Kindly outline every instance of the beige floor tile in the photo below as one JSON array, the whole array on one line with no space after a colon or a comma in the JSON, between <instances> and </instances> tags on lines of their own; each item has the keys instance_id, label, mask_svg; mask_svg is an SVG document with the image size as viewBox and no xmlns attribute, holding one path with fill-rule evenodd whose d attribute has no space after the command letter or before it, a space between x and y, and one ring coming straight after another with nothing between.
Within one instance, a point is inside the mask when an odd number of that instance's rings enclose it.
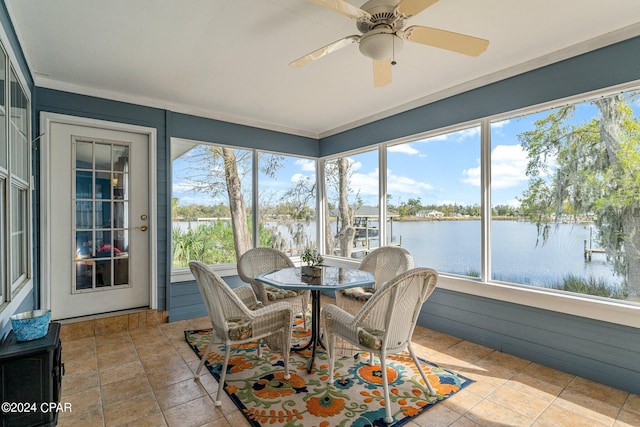
<instances>
[{"instance_id":1,"label":"beige floor tile","mask_svg":"<svg viewBox=\"0 0 640 427\"><path fill-rule=\"evenodd\" d=\"M64 324L61 326L60 337L61 341L66 342L94 336L94 320L89 320L91 321L86 321L68 324Z\"/></svg>"},{"instance_id":2,"label":"beige floor tile","mask_svg":"<svg viewBox=\"0 0 640 427\"><path fill-rule=\"evenodd\" d=\"M559 395L563 391L562 387L548 383L542 380L523 373L520 373L511 378L507 383L508 385L521 391L529 395L549 402Z\"/></svg>"},{"instance_id":3,"label":"beige floor tile","mask_svg":"<svg viewBox=\"0 0 640 427\"><path fill-rule=\"evenodd\" d=\"M614 427L635 427L640 426L640 414L632 412L626 410L622 410L618 416L614 424Z\"/></svg>"},{"instance_id":4,"label":"beige floor tile","mask_svg":"<svg viewBox=\"0 0 640 427\"><path fill-rule=\"evenodd\" d=\"M91 410L82 412L62 413L59 415L57 427L104 427L103 413L101 408L95 408Z\"/></svg>"},{"instance_id":5,"label":"beige floor tile","mask_svg":"<svg viewBox=\"0 0 640 427\"><path fill-rule=\"evenodd\" d=\"M205 396L200 398L169 409L164 412L167 422L170 427L194 427L199 426L219 420L223 426L226 421L221 410L217 409L209 396Z\"/></svg>"},{"instance_id":6,"label":"beige floor tile","mask_svg":"<svg viewBox=\"0 0 640 427\"><path fill-rule=\"evenodd\" d=\"M151 385L154 389L164 388L164 387L193 378L193 373L189 367L183 363L179 365L177 364L172 365L170 369L161 369L154 373L148 373L148 378Z\"/></svg>"},{"instance_id":7,"label":"beige floor tile","mask_svg":"<svg viewBox=\"0 0 640 427\"><path fill-rule=\"evenodd\" d=\"M101 399L101 391L99 387L94 387L77 393L65 395L61 400L61 403L69 403L72 409L72 413L101 410L102 406Z\"/></svg>"},{"instance_id":8,"label":"beige floor tile","mask_svg":"<svg viewBox=\"0 0 640 427\"><path fill-rule=\"evenodd\" d=\"M572 381L575 376L567 373L535 363L531 363L522 370L522 372L532 377L537 378L548 383L564 388Z\"/></svg>"},{"instance_id":9,"label":"beige floor tile","mask_svg":"<svg viewBox=\"0 0 640 427\"><path fill-rule=\"evenodd\" d=\"M534 420L518 413L507 407L498 404L489 400L484 400L463 415L467 418L481 425L485 426L489 425L494 426L502 425L507 426L530 426Z\"/></svg>"},{"instance_id":10,"label":"beige floor tile","mask_svg":"<svg viewBox=\"0 0 640 427\"><path fill-rule=\"evenodd\" d=\"M412 420L413 424L420 427L433 427L448 426L460 418L461 414L452 410L448 407L438 403L435 407L430 408L420 415Z\"/></svg>"},{"instance_id":11,"label":"beige floor tile","mask_svg":"<svg viewBox=\"0 0 640 427\"><path fill-rule=\"evenodd\" d=\"M201 384L191 379L183 381L162 388L156 389L155 394L159 404L163 410L200 398L207 394L207 392Z\"/></svg>"},{"instance_id":12,"label":"beige floor tile","mask_svg":"<svg viewBox=\"0 0 640 427\"><path fill-rule=\"evenodd\" d=\"M556 427L598 427L611 426L612 423L602 423L560 405L553 403L540 415L534 424L534 426Z\"/></svg>"},{"instance_id":13,"label":"beige floor tile","mask_svg":"<svg viewBox=\"0 0 640 427\"><path fill-rule=\"evenodd\" d=\"M68 394L81 392L92 388L99 387L99 378L97 369L73 375L69 374L65 374L62 378L62 383L61 394L63 398Z\"/></svg>"},{"instance_id":14,"label":"beige floor tile","mask_svg":"<svg viewBox=\"0 0 640 427\"><path fill-rule=\"evenodd\" d=\"M101 353L97 358L97 365L99 369L107 369L131 362L135 362L139 360L137 353L132 351L128 349L122 349L122 350L105 353Z\"/></svg>"},{"instance_id":15,"label":"beige floor tile","mask_svg":"<svg viewBox=\"0 0 640 427\"><path fill-rule=\"evenodd\" d=\"M462 341L447 349L447 353L450 355L456 356L460 359L471 363L483 358L496 350L477 344L466 341Z\"/></svg>"},{"instance_id":16,"label":"beige floor tile","mask_svg":"<svg viewBox=\"0 0 640 427\"><path fill-rule=\"evenodd\" d=\"M634 394L630 394L624 404L623 407L627 410L635 413L640 414L640 396Z\"/></svg>"},{"instance_id":17,"label":"beige floor tile","mask_svg":"<svg viewBox=\"0 0 640 427\"><path fill-rule=\"evenodd\" d=\"M605 425L611 425L615 420L619 412L620 408L573 391L569 390L564 390L553 403L553 404L564 408L575 413L588 418Z\"/></svg>"},{"instance_id":18,"label":"beige floor tile","mask_svg":"<svg viewBox=\"0 0 640 427\"><path fill-rule=\"evenodd\" d=\"M627 399L629 393L627 392L586 379L579 377L575 377L571 383L566 388L575 392L607 403L617 407L621 407Z\"/></svg>"},{"instance_id":19,"label":"beige floor tile","mask_svg":"<svg viewBox=\"0 0 640 427\"><path fill-rule=\"evenodd\" d=\"M481 425L470 419L466 417L461 417L453 423L452 422L451 427L476 427L481 426Z\"/></svg>"},{"instance_id":20,"label":"beige floor tile","mask_svg":"<svg viewBox=\"0 0 640 427\"><path fill-rule=\"evenodd\" d=\"M552 402L539 399L519 390L509 386L507 383L497 389L487 397L487 399L512 410L530 419L536 419L548 406Z\"/></svg>"},{"instance_id":21,"label":"beige floor tile","mask_svg":"<svg viewBox=\"0 0 640 427\"><path fill-rule=\"evenodd\" d=\"M144 374L144 368L138 359L136 361L100 370L99 372L100 380L102 386L122 380L124 378L130 378L135 376Z\"/></svg>"},{"instance_id":22,"label":"beige floor tile","mask_svg":"<svg viewBox=\"0 0 640 427\"><path fill-rule=\"evenodd\" d=\"M237 410L225 415L225 419L226 419L230 426L237 427L250 427L251 425L244 415L239 411Z\"/></svg>"},{"instance_id":23,"label":"beige floor tile","mask_svg":"<svg viewBox=\"0 0 640 427\"><path fill-rule=\"evenodd\" d=\"M161 412L153 393L149 392L135 397L104 406L105 427L124 425L131 422L160 414Z\"/></svg>"},{"instance_id":24,"label":"beige floor tile","mask_svg":"<svg viewBox=\"0 0 640 427\"><path fill-rule=\"evenodd\" d=\"M124 400L128 400L140 395L151 393L152 390L147 378L146 375L141 374L131 377L122 379L118 381L102 385L102 397L103 405L107 406Z\"/></svg>"}]
</instances>

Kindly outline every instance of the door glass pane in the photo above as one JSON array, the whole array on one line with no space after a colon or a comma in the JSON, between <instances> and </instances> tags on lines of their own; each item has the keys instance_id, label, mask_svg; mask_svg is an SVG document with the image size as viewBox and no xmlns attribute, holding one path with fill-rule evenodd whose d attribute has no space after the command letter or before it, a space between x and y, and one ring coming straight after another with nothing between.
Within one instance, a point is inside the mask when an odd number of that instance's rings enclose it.
<instances>
[{"instance_id":1,"label":"door glass pane","mask_svg":"<svg viewBox=\"0 0 640 427\"><path fill-rule=\"evenodd\" d=\"M90 201L77 201L76 204L76 212L75 210L76 218L76 229L91 229L93 225L92 221L93 211L93 203Z\"/></svg>"},{"instance_id":2,"label":"door glass pane","mask_svg":"<svg viewBox=\"0 0 640 427\"><path fill-rule=\"evenodd\" d=\"M101 144L95 144L95 170L111 170L111 145Z\"/></svg>"},{"instance_id":3,"label":"door glass pane","mask_svg":"<svg viewBox=\"0 0 640 427\"><path fill-rule=\"evenodd\" d=\"M12 213L10 221L10 232L11 238L10 245L11 263L10 278L12 286L12 290L20 285L27 274L27 190L12 186L11 191L11 207Z\"/></svg>"},{"instance_id":4,"label":"door glass pane","mask_svg":"<svg viewBox=\"0 0 640 427\"><path fill-rule=\"evenodd\" d=\"M93 175L91 171L76 171L76 189L75 193L77 199L93 199L93 181Z\"/></svg>"},{"instance_id":5,"label":"door glass pane","mask_svg":"<svg viewBox=\"0 0 640 427\"><path fill-rule=\"evenodd\" d=\"M113 162L114 160L113 169L115 171L125 172L128 171L129 146L113 145Z\"/></svg>"},{"instance_id":6,"label":"door glass pane","mask_svg":"<svg viewBox=\"0 0 640 427\"><path fill-rule=\"evenodd\" d=\"M74 292L86 292L99 289L104 290L116 286L129 285L128 240L128 203L124 201L128 194L128 146L112 143L89 141L76 141L75 162L76 189L74 230L76 237L76 247L75 266L76 272ZM118 158L112 163L112 153Z\"/></svg>"},{"instance_id":7,"label":"door glass pane","mask_svg":"<svg viewBox=\"0 0 640 427\"><path fill-rule=\"evenodd\" d=\"M76 168L81 169L92 169L93 159L93 145L91 142L81 141L77 141L76 144Z\"/></svg>"},{"instance_id":8,"label":"door glass pane","mask_svg":"<svg viewBox=\"0 0 640 427\"><path fill-rule=\"evenodd\" d=\"M107 172L95 172L95 199L110 199L112 181L111 178L111 173Z\"/></svg>"},{"instance_id":9,"label":"door glass pane","mask_svg":"<svg viewBox=\"0 0 640 427\"><path fill-rule=\"evenodd\" d=\"M96 227L105 228L112 228L111 213L111 202L96 202L96 216L95 221Z\"/></svg>"}]
</instances>

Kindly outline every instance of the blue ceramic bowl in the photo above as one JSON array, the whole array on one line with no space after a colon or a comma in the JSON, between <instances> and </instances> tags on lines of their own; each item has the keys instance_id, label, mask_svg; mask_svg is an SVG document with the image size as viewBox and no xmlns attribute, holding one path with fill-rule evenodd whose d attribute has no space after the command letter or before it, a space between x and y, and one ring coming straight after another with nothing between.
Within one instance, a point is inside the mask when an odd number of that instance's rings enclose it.
<instances>
[{"instance_id":1,"label":"blue ceramic bowl","mask_svg":"<svg viewBox=\"0 0 640 427\"><path fill-rule=\"evenodd\" d=\"M47 333L51 314L50 310L35 310L16 314L10 317L11 324L17 341L30 341L44 337Z\"/></svg>"}]
</instances>

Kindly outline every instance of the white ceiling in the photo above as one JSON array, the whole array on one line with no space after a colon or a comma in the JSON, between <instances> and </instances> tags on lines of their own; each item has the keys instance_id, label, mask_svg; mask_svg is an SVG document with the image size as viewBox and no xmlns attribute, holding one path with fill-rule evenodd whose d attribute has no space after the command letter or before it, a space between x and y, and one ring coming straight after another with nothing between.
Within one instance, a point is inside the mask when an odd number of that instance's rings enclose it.
<instances>
[{"instance_id":1,"label":"white ceiling","mask_svg":"<svg viewBox=\"0 0 640 427\"><path fill-rule=\"evenodd\" d=\"M353 20L305 0L5 0L37 86L66 90L314 137L322 137L462 91L624 39L640 35L640 0L442 0L409 20L409 25L426 25L491 40L487 52L475 58L409 42L396 57L391 86L373 88L371 60L361 55L355 43L299 69L287 67L289 62L345 36L358 33ZM363 0L349 0L358 7Z\"/></svg>"}]
</instances>

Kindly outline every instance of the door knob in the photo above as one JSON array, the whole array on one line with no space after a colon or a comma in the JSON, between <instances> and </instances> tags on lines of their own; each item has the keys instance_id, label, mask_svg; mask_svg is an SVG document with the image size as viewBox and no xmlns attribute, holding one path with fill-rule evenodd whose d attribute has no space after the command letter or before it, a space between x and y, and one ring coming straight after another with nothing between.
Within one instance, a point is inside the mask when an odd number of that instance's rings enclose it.
<instances>
[{"instance_id":1,"label":"door knob","mask_svg":"<svg viewBox=\"0 0 640 427\"><path fill-rule=\"evenodd\" d=\"M148 227L144 225L143 226L137 227L135 227L135 228L140 230L144 232L146 232L148 229Z\"/></svg>"}]
</instances>

